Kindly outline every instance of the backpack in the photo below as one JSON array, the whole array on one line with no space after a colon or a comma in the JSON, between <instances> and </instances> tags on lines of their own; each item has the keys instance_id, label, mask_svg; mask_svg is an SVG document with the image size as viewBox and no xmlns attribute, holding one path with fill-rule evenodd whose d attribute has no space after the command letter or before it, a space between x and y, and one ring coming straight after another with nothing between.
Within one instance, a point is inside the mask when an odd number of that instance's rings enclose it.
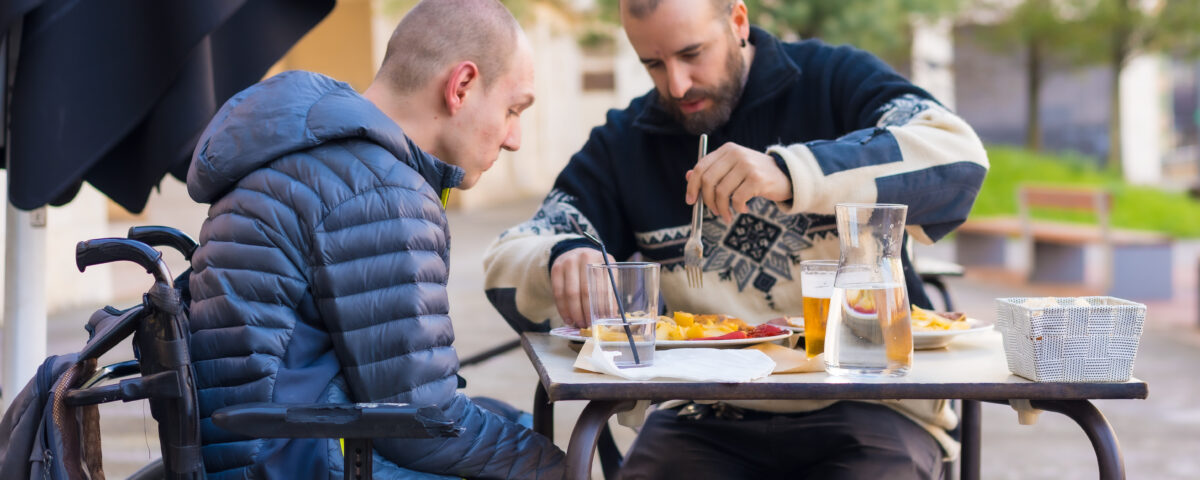
<instances>
[{"instance_id":1,"label":"backpack","mask_svg":"<svg viewBox=\"0 0 1200 480\"><path fill-rule=\"evenodd\" d=\"M0 479L104 479L100 456L97 406L67 407L62 400L67 388L84 381L95 367L95 361L77 363L78 354L50 356L39 368L35 376L15 398L0 423Z\"/></svg>"}]
</instances>

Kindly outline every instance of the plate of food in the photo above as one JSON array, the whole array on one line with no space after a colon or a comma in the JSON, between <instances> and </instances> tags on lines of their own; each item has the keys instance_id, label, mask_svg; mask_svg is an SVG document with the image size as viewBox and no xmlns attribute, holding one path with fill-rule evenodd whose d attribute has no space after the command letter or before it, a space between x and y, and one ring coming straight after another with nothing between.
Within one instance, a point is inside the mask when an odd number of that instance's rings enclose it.
<instances>
[{"instance_id":1,"label":"plate of food","mask_svg":"<svg viewBox=\"0 0 1200 480\"><path fill-rule=\"evenodd\" d=\"M971 318L960 312L937 312L926 310L913 306L911 315L913 343L915 350L943 348L960 335L990 330L995 326L990 323Z\"/></svg>"},{"instance_id":2,"label":"plate of food","mask_svg":"<svg viewBox=\"0 0 1200 480\"><path fill-rule=\"evenodd\" d=\"M740 346L780 340L789 337L793 332L768 323L757 325L751 325L740 319L725 315L698 315L685 312L676 312L671 316L659 316L656 326L656 347L667 348L694 347L717 348ZM590 330L564 326L550 330L550 335L581 343L592 336Z\"/></svg>"}]
</instances>

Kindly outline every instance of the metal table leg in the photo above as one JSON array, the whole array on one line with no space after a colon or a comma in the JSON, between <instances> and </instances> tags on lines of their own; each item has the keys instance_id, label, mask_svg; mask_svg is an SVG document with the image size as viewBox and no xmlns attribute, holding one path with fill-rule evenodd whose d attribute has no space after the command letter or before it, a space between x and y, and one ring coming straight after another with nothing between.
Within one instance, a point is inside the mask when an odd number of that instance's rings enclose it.
<instances>
[{"instance_id":1,"label":"metal table leg","mask_svg":"<svg viewBox=\"0 0 1200 480\"><path fill-rule=\"evenodd\" d=\"M981 456L980 450L981 438L981 405L979 400L962 400L961 453L961 463L960 480L978 480L980 476Z\"/></svg>"},{"instance_id":2,"label":"metal table leg","mask_svg":"<svg viewBox=\"0 0 1200 480\"><path fill-rule=\"evenodd\" d=\"M927 285L933 286L939 293L941 297L946 311L954 311L954 306L947 287L943 281L939 276L928 275L924 275L921 277L923 282Z\"/></svg>"},{"instance_id":3,"label":"metal table leg","mask_svg":"<svg viewBox=\"0 0 1200 480\"><path fill-rule=\"evenodd\" d=\"M554 435L553 429L554 417L554 407L553 403L549 402L548 393L541 382L539 381L536 388L532 416L533 414L533 430L549 438L553 441Z\"/></svg>"},{"instance_id":4,"label":"metal table leg","mask_svg":"<svg viewBox=\"0 0 1200 480\"><path fill-rule=\"evenodd\" d=\"M1125 480L1125 472L1123 460L1118 441L1110 424L1102 414L1089 400L1035 400L1030 403L1034 408L1061 413L1071 418L1084 430L1092 444L1097 456L1100 478L1106 480Z\"/></svg>"},{"instance_id":5,"label":"metal table leg","mask_svg":"<svg viewBox=\"0 0 1200 480\"><path fill-rule=\"evenodd\" d=\"M597 446L598 454L605 480L616 480L618 472L623 461L623 455L617 446L609 424L605 423L602 429L599 437Z\"/></svg>"},{"instance_id":6,"label":"metal table leg","mask_svg":"<svg viewBox=\"0 0 1200 480\"><path fill-rule=\"evenodd\" d=\"M610 401L596 400L588 403L581 414L572 432L567 452L567 478L573 480L585 480L590 478L592 465L598 439L609 418L616 413L633 407L636 402L628 401Z\"/></svg>"},{"instance_id":7,"label":"metal table leg","mask_svg":"<svg viewBox=\"0 0 1200 480\"><path fill-rule=\"evenodd\" d=\"M371 479L373 475L372 439L368 438L362 439L346 438L344 441L344 479L351 480Z\"/></svg>"}]
</instances>

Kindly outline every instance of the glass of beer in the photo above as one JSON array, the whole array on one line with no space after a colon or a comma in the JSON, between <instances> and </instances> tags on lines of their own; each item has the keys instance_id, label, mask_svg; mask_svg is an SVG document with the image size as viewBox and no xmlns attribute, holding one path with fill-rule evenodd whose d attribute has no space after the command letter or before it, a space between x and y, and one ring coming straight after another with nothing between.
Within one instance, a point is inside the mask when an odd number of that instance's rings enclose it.
<instances>
[{"instance_id":1,"label":"glass of beer","mask_svg":"<svg viewBox=\"0 0 1200 480\"><path fill-rule=\"evenodd\" d=\"M804 325L805 349L807 355L810 359L824 352L826 324L839 261L835 260L806 260L801 262L800 271Z\"/></svg>"}]
</instances>

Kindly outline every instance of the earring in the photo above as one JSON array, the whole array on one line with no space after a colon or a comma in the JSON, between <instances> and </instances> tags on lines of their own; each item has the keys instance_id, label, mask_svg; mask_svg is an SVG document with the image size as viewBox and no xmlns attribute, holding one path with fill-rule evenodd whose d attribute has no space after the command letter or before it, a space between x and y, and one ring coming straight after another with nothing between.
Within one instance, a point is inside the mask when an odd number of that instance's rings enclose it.
<instances>
[{"instance_id":1,"label":"earring","mask_svg":"<svg viewBox=\"0 0 1200 480\"><path fill-rule=\"evenodd\" d=\"M744 48L746 47L747 43L745 38L742 38L741 41L741 47Z\"/></svg>"}]
</instances>

